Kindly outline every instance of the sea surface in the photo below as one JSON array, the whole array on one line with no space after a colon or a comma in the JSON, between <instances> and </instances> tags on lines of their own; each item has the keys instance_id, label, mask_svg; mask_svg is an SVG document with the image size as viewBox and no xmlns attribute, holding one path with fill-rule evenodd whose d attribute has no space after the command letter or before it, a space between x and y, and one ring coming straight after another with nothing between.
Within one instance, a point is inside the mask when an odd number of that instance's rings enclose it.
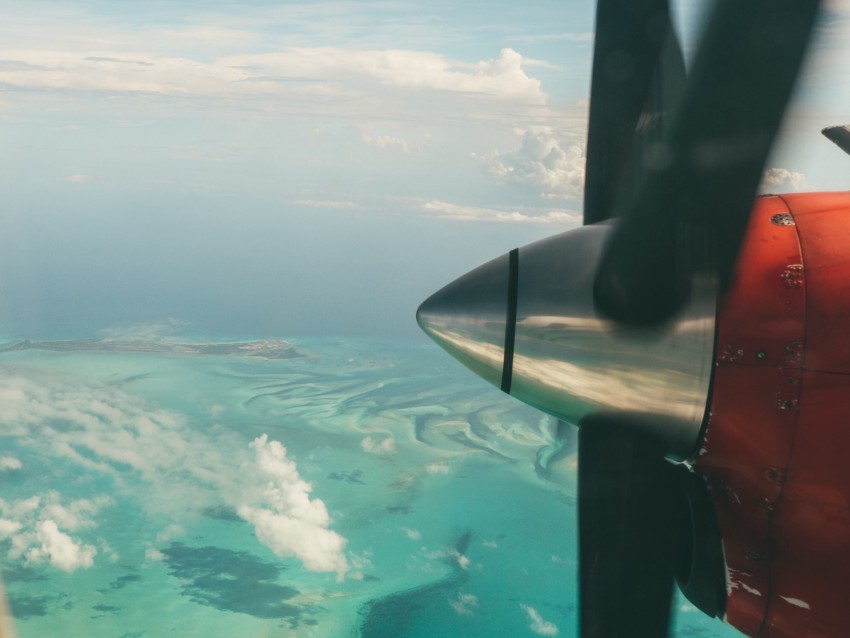
<instances>
[{"instance_id":1,"label":"sea surface","mask_svg":"<svg viewBox=\"0 0 850 638\"><path fill-rule=\"evenodd\" d=\"M73 342L8 340L0 355L0 563L18 634L23 638L70 636L129 638L172 636L366 638L576 636L576 511L574 433L474 378L430 343L328 338L264 340L142 334L101 334ZM675 636L737 636L737 632L703 615L682 599L675 602Z\"/></svg>"}]
</instances>

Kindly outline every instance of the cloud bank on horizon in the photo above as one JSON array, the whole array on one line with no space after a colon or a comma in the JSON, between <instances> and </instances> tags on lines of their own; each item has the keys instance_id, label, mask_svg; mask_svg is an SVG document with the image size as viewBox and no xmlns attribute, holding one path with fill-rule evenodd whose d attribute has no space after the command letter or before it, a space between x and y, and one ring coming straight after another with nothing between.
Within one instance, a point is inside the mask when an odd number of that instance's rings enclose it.
<instances>
[{"instance_id":1,"label":"cloud bank on horizon","mask_svg":"<svg viewBox=\"0 0 850 638\"><path fill-rule=\"evenodd\" d=\"M137 172L135 179L151 185L167 181L188 187L193 165L273 160L283 168L306 157L341 170L359 157L379 170L388 162L405 164L404 156L423 155L405 165L405 181L415 182L420 195L427 191L415 177L422 165L437 166L449 155L480 183L516 189L513 197L577 199L584 164L581 147L584 89L543 88L544 80L562 75L563 62L536 58L518 49L541 53L567 49L587 55L590 44L581 32L547 25L545 34L538 33L547 14L538 10L511 27L446 5L425 12L411 5L335 3L332 22L326 3L274 7L254 2L232 10L155 8L128 15L99 3L52 2L53 13L16 5L0 28L0 84L8 88L0 103L7 120L23 127L52 126L54 142L94 147L106 135L115 135L115 146L122 146L125 129L142 128L147 139L144 147L101 147L99 160L123 151L124 162L138 163L154 157L185 162L181 171L157 179ZM221 138L188 139L172 126L189 114L196 121L268 127L269 138L286 135L290 144L284 156L258 146L257 131L221 132ZM106 161L68 166L54 178L80 187L107 188L119 180ZM339 201L341 192L318 194L306 189L282 194L289 200ZM587 30L587 7L570 21ZM586 80L585 58L568 72ZM413 195L394 191L392 180L381 189L388 195ZM375 16L394 23L397 29L385 28ZM539 222L534 213L516 221Z\"/></svg>"},{"instance_id":2,"label":"cloud bank on horizon","mask_svg":"<svg viewBox=\"0 0 850 638\"><path fill-rule=\"evenodd\" d=\"M40 4L6 2L0 32L0 182L7 214L1 245L0 321L32 327L39 317L60 316L99 326L175 317L212 330L261 334L412 334L415 304L453 276L514 247L578 225L581 219L594 6L592 1L521 6L511 3L320 2L179 4L56 0ZM821 24L812 57L764 182L767 191L846 188L846 159L817 133L823 126L849 121L847 88L833 82L850 71L850 16L841 3L831 2ZM674 2L689 51L693 50L705 2Z\"/></svg>"},{"instance_id":3,"label":"cloud bank on horizon","mask_svg":"<svg viewBox=\"0 0 850 638\"><path fill-rule=\"evenodd\" d=\"M164 138L163 120L196 108L195 117L230 116L300 118L313 122L321 135L319 116L339 120L361 131L361 145L384 152L408 154L423 147L409 133L427 130L426 137L438 140L453 123L476 126L493 141L487 149L475 135L465 135L468 151L462 160L473 161L497 182L529 187L541 198L569 199L580 204L583 179L583 139L592 45L592 2L552 14L539 10L511 24L517 13L499 5L483 17L446 5L425 12L409 5L333 3L337 18L329 22L326 3L273 6L260 2L195 10L154 4L146 10L124 11L96 2L56 2L48 3L53 11L17 4L9 7L1 30L0 81L7 89L0 103L6 118L27 124L27 106L66 100L68 121L90 114L149 128ZM829 3L813 59L834 71L849 57L833 44L849 28L850 17L839 3ZM99 176L80 171L57 177L82 184ZM66 121L65 132L85 130L89 125ZM678 2L680 14L689 15L695 2ZM802 84L817 85L818 71L813 69ZM196 145L194 159L209 158L208 152Z\"/></svg>"}]
</instances>

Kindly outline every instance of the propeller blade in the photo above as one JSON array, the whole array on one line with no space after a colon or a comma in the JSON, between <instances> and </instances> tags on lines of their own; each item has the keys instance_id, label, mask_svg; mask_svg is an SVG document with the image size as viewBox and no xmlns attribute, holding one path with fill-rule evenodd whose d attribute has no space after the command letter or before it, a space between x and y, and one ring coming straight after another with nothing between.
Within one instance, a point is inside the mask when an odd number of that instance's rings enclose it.
<instances>
[{"instance_id":1,"label":"propeller blade","mask_svg":"<svg viewBox=\"0 0 850 638\"><path fill-rule=\"evenodd\" d=\"M633 165L641 163L642 149L633 147L636 131L653 130L653 136L662 130L659 124L665 113L672 111L684 89L685 71L682 53L671 25L667 0L601 0L597 3L596 26L586 158L586 175L584 201L584 224L596 223L614 217L618 201L630 201L633 184L641 174Z\"/></svg>"},{"instance_id":2,"label":"propeller blade","mask_svg":"<svg viewBox=\"0 0 850 638\"><path fill-rule=\"evenodd\" d=\"M844 126L835 126L824 128L821 133L846 153L850 154L850 126L846 125Z\"/></svg>"},{"instance_id":3,"label":"propeller blade","mask_svg":"<svg viewBox=\"0 0 850 638\"><path fill-rule=\"evenodd\" d=\"M584 420L579 430L579 483L580 628L582 638L604 638L618 636L666 637L667 633L674 579L683 549L682 495L678 486L675 466L665 460L663 446L631 424L613 418L595 417Z\"/></svg>"},{"instance_id":4,"label":"propeller blade","mask_svg":"<svg viewBox=\"0 0 850 638\"><path fill-rule=\"evenodd\" d=\"M648 164L645 182L612 237L601 262L595 282L595 298L598 310L611 318L630 325L655 325L672 317L687 299L694 276L703 275L717 280L722 291L729 285L739 246L768 155L792 91L810 37L820 0L721 0L717 3L696 58L686 91L666 142L655 153L654 163Z\"/></svg>"}]
</instances>

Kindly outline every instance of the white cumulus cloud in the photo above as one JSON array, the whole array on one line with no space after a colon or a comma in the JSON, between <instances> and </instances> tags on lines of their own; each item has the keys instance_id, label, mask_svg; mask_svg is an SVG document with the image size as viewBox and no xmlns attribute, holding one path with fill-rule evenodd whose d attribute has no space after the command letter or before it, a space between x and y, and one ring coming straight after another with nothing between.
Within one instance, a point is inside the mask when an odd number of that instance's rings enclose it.
<instances>
[{"instance_id":1,"label":"white cumulus cloud","mask_svg":"<svg viewBox=\"0 0 850 638\"><path fill-rule=\"evenodd\" d=\"M20 530L22 526L19 522L3 518L0 518L0 539L8 538L12 536Z\"/></svg>"},{"instance_id":2,"label":"white cumulus cloud","mask_svg":"<svg viewBox=\"0 0 850 638\"><path fill-rule=\"evenodd\" d=\"M74 183L85 183L91 181L90 176L83 174L73 174L67 176L63 178L62 177L63 181Z\"/></svg>"},{"instance_id":3,"label":"white cumulus cloud","mask_svg":"<svg viewBox=\"0 0 850 638\"><path fill-rule=\"evenodd\" d=\"M220 503L222 498L233 499L239 483L235 480L242 457L234 454L224 455L205 434L192 430L181 415L167 410L153 408L113 387L71 380L58 376L32 373L31 377L10 375L0 370L0 421L8 434L37 449L40 455L63 458L89 471L110 475L121 485L124 474L135 473L154 489L139 495L153 509L163 510ZM175 482L198 490L173 490ZM55 521L69 513L58 511ZM79 515L82 511L70 512Z\"/></svg>"},{"instance_id":4,"label":"white cumulus cloud","mask_svg":"<svg viewBox=\"0 0 850 638\"><path fill-rule=\"evenodd\" d=\"M296 464L288 458L286 448L278 441L270 441L265 433L250 443L255 452L257 469L267 480L256 502L247 502L240 505L237 511L241 517L254 525L257 538L277 555L297 557L308 570L320 572L335 572L340 580L349 568L343 550L347 540L329 528L331 520L323 501L309 498L313 487L300 477Z\"/></svg>"},{"instance_id":5,"label":"white cumulus cloud","mask_svg":"<svg viewBox=\"0 0 850 638\"><path fill-rule=\"evenodd\" d=\"M384 151L398 151L406 155L411 155L421 152L425 147L425 142L414 142L400 136L387 134L381 135L372 135L365 132L361 137L368 146Z\"/></svg>"},{"instance_id":6,"label":"white cumulus cloud","mask_svg":"<svg viewBox=\"0 0 850 638\"><path fill-rule=\"evenodd\" d=\"M54 566L66 572L72 572L80 568L92 567L97 550L92 546L83 544L61 531L55 521L48 519L37 524L37 533L38 544L30 549L26 554L27 559L35 564L47 560Z\"/></svg>"},{"instance_id":7,"label":"white cumulus cloud","mask_svg":"<svg viewBox=\"0 0 850 638\"><path fill-rule=\"evenodd\" d=\"M133 493L147 508L159 513L224 505L232 508L254 525L256 536L278 555L297 557L309 571L335 572L342 578L348 568L344 553L345 539L329 529L331 520L323 501L309 498L312 487L300 477L294 462L288 458L284 446L263 436L253 442L254 460L225 433L214 433L214 429L196 430L180 414L151 407L114 387L33 373L33 378L0 373L0 421L7 433L36 448L44 457L59 457L93 473L111 476L119 490L125 488L124 475L135 475L144 489L133 488ZM66 501L56 492L11 502L0 500L0 537L11 538L11 558L48 563L67 571L91 565L103 540L91 536L97 511L111 502L106 496ZM148 541L162 543L183 532L174 525ZM389 444L379 440L377 447L387 449Z\"/></svg>"},{"instance_id":8,"label":"white cumulus cloud","mask_svg":"<svg viewBox=\"0 0 850 638\"><path fill-rule=\"evenodd\" d=\"M459 552L455 551L451 554L455 559L459 567L465 571L468 571L471 564L470 559L465 555Z\"/></svg>"},{"instance_id":9,"label":"white cumulus cloud","mask_svg":"<svg viewBox=\"0 0 850 638\"><path fill-rule=\"evenodd\" d=\"M470 616L474 615L475 610L478 605L478 599L475 595L462 593L459 592L456 597L450 597L448 601L450 606L454 609L457 614L461 615Z\"/></svg>"},{"instance_id":10,"label":"white cumulus cloud","mask_svg":"<svg viewBox=\"0 0 850 638\"><path fill-rule=\"evenodd\" d=\"M145 553L146 559L157 562L163 562L165 559L165 555L161 551L154 548L148 548Z\"/></svg>"},{"instance_id":11,"label":"white cumulus cloud","mask_svg":"<svg viewBox=\"0 0 850 638\"><path fill-rule=\"evenodd\" d=\"M344 200L318 200L302 199L294 202L295 204L312 208L329 209L354 210L358 210L362 208L362 205L352 201Z\"/></svg>"},{"instance_id":12,"label":"white cumulus cloud","mask_svg":"<svg viewBox=\"0 0 850 638\"><path fill-rule=\"evenodd\" d=\"M510 48L503 49L496 58L472 63L454 61L434 52L398 49L380 50L359 50L331 47L293 47L270 53L231 56L217 60L216 67L233 73L239 70L255 81L263 79L271 85L279 77L330 80L348 82L358 79L369 79L390 87L452 93L476 94L532 104L545 104L548 98L541 88L539 80L530 77L523 71L523 56Z\"/></svg>"},{"instance_id":13,"label":"white cumulus cloud","mask_svg":"<svg viewBox=\"0 0 850 638\"><path fill-rule=\"evenodd\" d=\"M18 459L14 457L6 456L2 456L0 459L0 472L5 471L9 471L18 470L22 469L22 462Z\"/></svg>"},{"instance_id":14,"label":"white cumulus cloud","mask_svg":"<svg viewBox=\"0 0 850 638\"><path fill-rule=\"evenodd\" d=\"M22 558L28 562L36 564L47 563L63 571L70 572L93 566L97 550L94 546L72 536L68 533L94 528L93 518L102 507L112 503L108 497L103 496L92 499L80 499L63 506L58 492L49 492L43 497L33 497L12 503L0 500L0 538L7 538L11 540L9 555L12 559Z\"/></svg>"},{"instance_id":15,"label":"white cumulus cloud","mask_svg":"<svg viewBox=\"0 0 850 638\"><path fill-rule=\"evenodd\" d=\"M294 99L311 99L317 97L349 97L378 93L382 88L402 93L426 92L463 97L479 96L515 104L544 105L549 99L538 80L526 74L524 67L528 65L521 54L510 48L503 49L492 59L473 62L454 60L436 52L404 49L364 49L321 46L288 47L261 53L249 52L210 58L207 50L158 51L150 45L154 38L143 43L144 49L127 50L119 41L87 47L77 43L34 42L25 48L0 47L0 58L16 61L0 69L0 81L17 88L59 91L116 92L187 97L290 97ZM72 175L65 179L74 182L88 181L86 175Z\"/></svg>"},{"instance_id":16,"label":"white cumulus cloud","mask_svg":"<svg viewBox=\"0 0 850 638\"><path fill-rule=\"evenodd\" d=\"M404 528L405 533L407 537L411 540L418 541L422 538L421 532L417 530L408 528Z\"/></svg>"},{"instance_id":17,"label":"white cumulus cloud","mask_svg":"<svg viewBox=\"0 0 850 638\"><path fill-rule=\"evenodd\" d=\"M94 516L102 507L111 503L110 499L104 495L93 499L79 499L74 501L67 507L58 502L47 503L44 507L44 516L55 521L64 528L73 531L81 529L92 528L94 524L90 517Z\"/></svg>"},{"instance_id":18,"label":"white cumulus cloud","mask_svg":"<svg viewBox=\"0 0 850 638\"><path fill-rule=\"evenodd\" d=\"M798 192L806 188L806 179L804 174L783 168L769 168L763 174L761 183L759 187L759 193L765 193Z\"/></svg>"},{"instance_id":19,"label":"white cumulus cloud","mask_svg":"<svg viewBox=\"0 0 850 638\"><path fill-rule=\"evenodd\" d=\"M171 524L157 534L156 539L157 543L163 543L169 541L174 538L185 534L185 530L183 526L178 524Z\"/></svg>"},{"instance_id":20,"label":"white cumulus cloud","mask_svg":"<svg viewBox=\"0 0 850 638\"><path fill-rule=\"evenodd\" d=\"M530 622L530 629L535 633L542 636L556 636L559 632L558 627L554 624L543 619L539 612L533 607L528 605L522 604L521 607L527 614Z\"/></svg>"},{"instance_id":21,"label":"white cumulus cloud","mask_svg":"<svg viewBox=\"0 0 850 638\"><path fill-rule=\"evenodd\" d=\"M378 441L370 437L364 438L361 442L361 448L366 452L379 455L387 455L395 453L396 449L395 442L392 436L391 436Z\"/></svg>"},{"instance_id":22,"label":"white cumulus cloud","mask_svg":"<svg viewBox=\"0 0 850 638\"><path fill-rule=\"evenodd\" d=\"M583 147L579 140L564 139L557 135L549 127L536 130L529 129L522 132L519 148L504 152L497 151L485 156L473 155L489 173L501 181L530 187L536 189L541 197L548 199L557 199L580 200L583 195L585 168L585 159Z\"/></svg>"},{"instance_id":23,"label":"white cumulus cloud","mask_svg":"<svg viewBox=\"0 0 850 638\"><path fill-rule=\"evenodd\" d=\"M503 210L460 205L437 200L432 200L421 205L422 210L443 219L458 221L478 221L500 223L521 224L558 225L570 226L580 224L581 216L577 213L565 210L551 210L525 209Z\"/></svg>"},{"instance_id":24,"label":"white cumulus cloud","mask_svg":"<svg viewBox=\"0 0 850 638\"><path fill-rule=\"evenodd\" d=\"M444 475L449 473L450 469L448 465L444 463L434 462L426 465L426 471L430 474L442 474Z\"/></svg>"}]
</instances>

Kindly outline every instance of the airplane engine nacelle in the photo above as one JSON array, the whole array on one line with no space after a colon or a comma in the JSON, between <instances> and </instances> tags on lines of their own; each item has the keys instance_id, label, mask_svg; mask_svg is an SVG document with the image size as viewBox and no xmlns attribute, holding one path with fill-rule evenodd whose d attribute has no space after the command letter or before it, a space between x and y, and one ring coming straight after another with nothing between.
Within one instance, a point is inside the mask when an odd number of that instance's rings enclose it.
<instances>
[{"instance_id":1,"label":"airplane engine nacelle","mask_svg":"<svg viewBox=\"0 0 850 638\"><path fill-rule=\"evenodd\" d=\"M756 202L737 262L735 282L718 311L715 369L710 409L703 442L692 466L707 479L723 541L727 581L726 620L747 634L779 638L845 635L850 624L850 608L847 604L847 575L850 571L850 193L823 193L762 197Z\"/></svg>"},{"instance_id":2,"label":"airplane engine nacelle","mask_svg":"<svg viewBox=\"0 0 850 638\"><path fill-rule=\"evenodd\" d=\"M688 494L691 555L682 564L678 581L691 600L708 614L724 614L724 619L747 634L781 638L800 636L842 636L850 625L846 580L850 563L850 192L760 197L756 201L738 257L733 284L717 308L714 287L695 288L688 306L662 330L626 329L596 314L593 302L593 277L611 225L587 226L517 249L463 276L428 298L416 314L424 331L464 365L514 397L575 425L590 416L610 414L661 439L673 458L688 461L694 490Z\"/></svg>"}]
</instances>

